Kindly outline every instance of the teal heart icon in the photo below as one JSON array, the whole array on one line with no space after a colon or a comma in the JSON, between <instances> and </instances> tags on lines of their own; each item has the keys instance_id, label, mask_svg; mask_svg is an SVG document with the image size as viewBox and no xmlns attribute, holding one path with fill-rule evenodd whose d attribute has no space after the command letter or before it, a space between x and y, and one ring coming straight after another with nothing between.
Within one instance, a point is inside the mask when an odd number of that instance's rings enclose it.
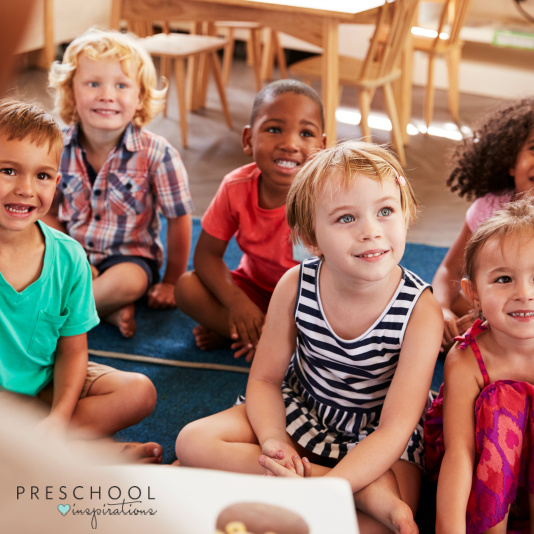
<instances>
[{"instance_id":1,"label":"teal heart icon","mask_svg":"<svg viewBox=\"0 0 534 534\"><path fill-rule=\"evenodd\" d=\"M68 504L62 505L64 504L60 504L57 508L62 515L65 516L70 509L70 505Z\"/></svg>"}]
</instances>

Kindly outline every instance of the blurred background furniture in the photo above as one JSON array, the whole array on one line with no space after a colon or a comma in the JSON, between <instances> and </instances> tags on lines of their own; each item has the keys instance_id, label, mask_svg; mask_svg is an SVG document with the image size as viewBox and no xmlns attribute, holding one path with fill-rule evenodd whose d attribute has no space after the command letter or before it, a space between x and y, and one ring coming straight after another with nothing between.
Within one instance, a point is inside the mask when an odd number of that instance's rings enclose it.
<instances>
[{"instance_id":1,"label":"blurred background furniture","mask_svg":"<svg viewBox=\"0 0 534 534\"><path fill-rule=\"evenodd\" d=\"M226 122L231 129L232 123L225 92L219 60L217 52L225 47L228 43L225 39L214 36L174 33L159 33L154 35L143 38L143 45L152 56L171 60L174 64L174 73L177 92L182 140L182 146L187 147L187 108L185 78L185 61L205 56L217 87ZM202 78L197 77L195 72L190 71L190 76L194 77L201 86L195 87L191 86L193 91L204 90Z\"/></svg>"},{"instance_id":2,"label":"blurred background furniture","mask_svg":"<svg viewBox=\"0 0 534 534\"><path fill-rule=\"evenodd\" d=\"M344 0L330 0L327 6L322 0L311 0L304 5L295 5L295 1L231 0L169 0L157 3L147 0L112 0L111 26L118 29L121 19L143 20L145 18L159 19L216 21L231 20L255 21L263 25L308 41L323 48L326 59L322 79L322 95L325 108L325 131L328 143L334 143L337 138L335 113L338 100L339 82L338 33L339 24L366 22L375 15L376 11L384 0L360 0L348 3Z\"/></svg>"},{"instance_id":3,"label":"blurred background furniture","mask_svg":"<svg viewBox=\"0 0 534 534\"><path fill-rule=\"evenodd\" d=\"M407 164L404 149L403 130L399 117L402 110L398 110L393 91L393 82L401 78L400 60L410 34L413 19L419 0L404 0L400 2L386 3L379 9L374 32L365 59L361 60L353 57L340 56L340 84L355 86L358 90L358 98L361 115L360 126L364 140L371 141L371 132L368 122L372 99L377 88L381 87L384 92L387 111L391 122L393 143L402 164ZM305 81L320 78L324 68L325 56L319 55L294 63L289 68L290 73L302 77Z\"/></svg>"},{"instance_id":4,"label":"blurred background furniture","mask_svg":"<svg viewBox=\"0 0 534 534\"><path fill-rule=\"evenodd\" d=\"M438 56L445 57L448 73L448 106L454 122L459 122L459 68L462 55L463 42L461 38L460 33L465 23L469 7L470 0L442 0L442 7L437 29L431 30L417 26L412 28L414 50L428 54L428 67L424 111L427 130L432 120L434 101L434 79L435 61Z\"/></svg>"}]
</instances>

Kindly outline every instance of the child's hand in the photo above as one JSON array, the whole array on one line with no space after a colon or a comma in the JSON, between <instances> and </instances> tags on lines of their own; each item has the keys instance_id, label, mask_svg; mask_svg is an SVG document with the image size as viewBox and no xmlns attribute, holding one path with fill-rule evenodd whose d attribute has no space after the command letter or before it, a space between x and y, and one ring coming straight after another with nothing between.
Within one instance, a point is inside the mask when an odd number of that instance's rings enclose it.
<instances>
[{"instance_id":1,"label":"child's hand","mask_svg":"<svg viewBox=\"0 0 534 534\"><path fill-rule=\"evenodd\" d=\"M311 477L311 464L307 458L301 458L297 455L294 455L291 462L287 462L283 465L265 455L259 457L259 462L266 470L268 475L286 477Z\"/></svg>"},{"instance_id":2,"label":"child's hand","mask_svg":"<svg viewBox=\"0 0 534 534\"><path fill-rule=\"evenodd\" d=\"M251 362L255 354L256 347L250 348L249 349L249 345L244 345L241 341L237 341L231 344L231 349L235 351L234 354L234 358L239 358L245 355L245 362Z\"/></svg>"},{"instance_id":3,"label":"child's hand","mask_svg":"<svg viewBox=\"0 0 534 534\"><path fill-rule=\"evenodd\" d=\"M262 455L259 460L261 465L268 464L265 466L271 475L276 476L291 476L291 473L303 477L311 476L311 465L306 457L301 459L299 455L289 443L276 439L267 439L262 446ZM283 471L276 469L272 469L273 464L279 466ZM261 460L266 457L269 461ZM289 475L286 471L290 471Z\"/></svg>"},{"instance_id":4,"label":"child's hand","mask_svg":"<svg viewBox=\"0 0 534 534\"><path fill-rule=\"evenodd\" d=\"M252 358L261 334L265 318L264 314L248 297L244 297L235 304L229 308L229 327L231 338L234 343L235 347L239 349L235 354L236 359L245 354L249 362Z\"/></svg>"},{"instance_id":5,"label":"child's hand","mask_svg":"<svg viewBox=\"0 0 534 534\"><path fill-rule=\"evenodd\" d=\"M148 299L147 303L149 307L156 309L162 309L175 308L176 306L174 291L175 287L174 284L163 282L162 283L154 284L149 290L147 295Z\"/></svg>"}]
</instances>

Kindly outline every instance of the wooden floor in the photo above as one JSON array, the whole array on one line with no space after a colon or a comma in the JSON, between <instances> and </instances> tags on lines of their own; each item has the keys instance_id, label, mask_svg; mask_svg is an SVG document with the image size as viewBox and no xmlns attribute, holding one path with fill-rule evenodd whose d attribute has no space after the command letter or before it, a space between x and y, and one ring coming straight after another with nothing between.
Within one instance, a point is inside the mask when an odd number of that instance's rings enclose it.
<instances>
[{"instance_id":1,"label":"wooden floor","mask_svg":"<svg viewBox=\"0 0 534 534\"><path fill-rule=\"evenodd\" d=\"M195 215L202 216L224 175L235 168L251 161L243 153L241 147L241 129L248 121L255 93L253 71L243 60L236 59L226 91L234 126L230 131L226 125L217 94L211 82L206 109L188 115L189 147L182 150L175 90L171 80L168 116L159 115L149 124L149 129L167 138L180 152L189 175L190 186L195 206ZM440 135L415 134L410 136L410 143L406 149L407 161L406 174L411 181L421 205L419 219L409 232L408 241L440 246L450 246L463 223L467 202L450 193L445 184L448 173L448 155L457 141L441 136L446 135L459 136L458 126L451 123L446 107L446 92L437 90L432 128ZM25 99L39 102L51 111L53 107L53 99L47 91L47 72L33 69L22 71L13 84L10 93ZM338 139L358 139L361 131L352 117L357 111L357 93L348 88L343 91L340 118L345 122L347 116L354 121L352 125L338 120ZM462 125L467 127L482 114L500 103L498 99L462 94L460 102L460 112ZM422 124L424 89L416 87L413 92L413 104L412 121L414 125ZM389 142L389 131L372 128L375 142ZM377 94L372 107L381 118L383 108L381 94Z\"/></svg>"}]
</instances>

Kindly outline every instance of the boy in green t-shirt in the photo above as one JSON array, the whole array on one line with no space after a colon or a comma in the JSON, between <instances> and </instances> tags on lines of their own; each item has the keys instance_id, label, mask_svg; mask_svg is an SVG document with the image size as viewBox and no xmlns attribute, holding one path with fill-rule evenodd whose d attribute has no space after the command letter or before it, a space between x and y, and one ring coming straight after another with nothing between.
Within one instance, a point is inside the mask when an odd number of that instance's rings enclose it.
<instances>
[{"instance_id":1,"label":"boy in green t-shirt","mask_svg":"<svg viewBox=\"0 0 534 534\"><path fill-rule=\"evenodd\" d=\"M92 293L90 268L83 249L77 242L40 221L50 208L60 178L58 168L62 147L62 133L56 122L39 107L16 101L0 101L0 389L37 398L49 406L49 413L39 424L41 431L58 433L72 439L88 439L103 438L140 421L151 413L155 405L156 393L152 382L144 375L129 373L89 362L86 333L99 322ZM161 461L161 447L155 443L131 445L128 449L131 459L156 462Z\"/></svg>"}]
</instances>

